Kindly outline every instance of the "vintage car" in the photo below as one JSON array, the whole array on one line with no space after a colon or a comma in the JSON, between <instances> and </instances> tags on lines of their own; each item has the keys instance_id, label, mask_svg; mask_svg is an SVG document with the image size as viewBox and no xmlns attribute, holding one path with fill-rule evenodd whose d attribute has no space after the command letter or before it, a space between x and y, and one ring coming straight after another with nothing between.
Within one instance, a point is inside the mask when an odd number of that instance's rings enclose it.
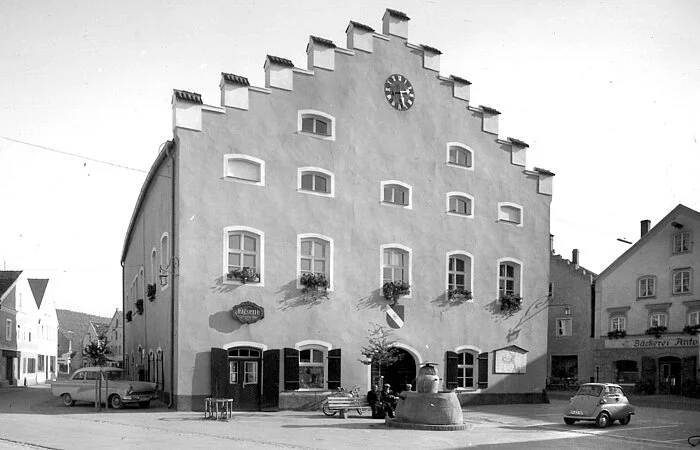
<instances>
[{"instance_id":1,"label":"vintage car","mask_svg":"<svg viewBox=\"0 0 700 450\"><path fill-rule=\"evenodd\" d=\"M101 377L101 401L115 409L119 409L125 404L137 404L143 408L147 408L152 400L157 399L155 383L129 380L125 379L125 371L119 368L105 367L85 367L75 371L68 380L59 380L52 383L52 395L62 398L63 404L70 407L77 401L96 402L97 384Z\"/></svg>"},{"instance_id":2,"label":"vintage car","mask_svg":"<svg viewBox=\"0 0 700 450\"><path fill-rule=\"evenodd\" d=\"M564 413L564 422L569 425L579 421L594 421L598 427L604 428L617 420L623 425L627 425L631 419L631 415L635 414L635 409L629 402L623 390L619 385L607 383L588 383L582 385L572 398Z\"/></svg>"}]
</instances>

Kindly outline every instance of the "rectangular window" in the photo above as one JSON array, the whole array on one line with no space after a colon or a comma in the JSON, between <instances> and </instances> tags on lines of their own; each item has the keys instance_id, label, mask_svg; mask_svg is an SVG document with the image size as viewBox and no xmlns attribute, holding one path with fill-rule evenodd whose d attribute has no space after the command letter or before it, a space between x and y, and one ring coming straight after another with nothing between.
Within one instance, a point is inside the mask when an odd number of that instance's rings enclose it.
<instances>
[{"instance_id":1,"label":"rectangular window","mask_svg":"<svg viewBox=\"0 0 700 450\"><path fill-rule=\"evenodd\" d=\"M519 268L513 263L501 263L499 266L499 296L510 295L515 295L520 293L517 290L519 287L516 282L519 275Z\"/></svg>"},{"instance_id":2,"label":"rectangular window","mask_svg":"<svg viewBox=\"0 0 700 450\"><path fill-rule=\"evenodd\" d=\"M328 266L328 242L319 239L311 238L301 240L301 253L300 266L302 274L309 273L317 275L324 275L328 278L327 268Z\"/></svg>"},{"instance_id":3,"label":"rectangular window","mask_svg":"<svg viewBox=\"0 0 700 450\"><path fill-rule=\"evenodd\" d=\"M6 319L6 340L12 340L12 325L13 323L11 319Z\"/></svg>"},{"instance_id":4,"label":"rectangular window","mask_svg":"<svg viewBox=\"0 0 700 450\"><path fill-rule=\"evenodd\" d=\"M667 326L667 314L665 313L654 313L650 315L650 326L652 327Z\"/></svg>"},{"instance_id":5,"label":"rectangular window","mask_svg":"<svg viewBox=\"0 0 700 450\"><path fill-rule=\"evenodd\" d=\"M36 360L33 358L27 358L27 373L35 373L36 371Z\"/></svg>"},{"instance_id":6,"label":"rectangular window","mask_svg":"<svg viewBox=\"0 0 700 450\"><path fill-rule=\"evenodd\" d=\"M325 380L324 374L325 370L324 361L324 351L317 349L304 349L299 351L299 374L300 388L305 389L323 389Z\"/></svg>"},{"instance_id":7,"label":"rectangular window","mask_svg":"<svg viewBox=\"0 0 700 450\"><path fill-rule=\"evenodd\" d=\"M39 372L43 372L45 363L44 355L38 355L38 370Z\"/></svg>"},{"instance_id":8,"label":"rectangular window","mask_svg":"<svg viewBox=\"0 0 700 450\"><path fill-rule=\"evenodd\" d=\"M682 232L674 235L673 253L685 253L690 251L690 232Z\"/></svg>"},{"instance_id":9,"label":"rectangular window","mask_svg":"<svg viewBox=\"0 0 700 450\"><path fill-rule=\"evenodd\" d=\"M238 361L229 361L230 384L237 384L238 382Z\"/></svg>"},{"instance_id":10,"label":"rectangular window","mask_svg":"<svg viewBox=\"0 0 700 450\"><path fill-rule=\"evenodd\" d=\"M383 259L383 283L390 282L403 281L408 282L407 278L408 272L408 253L399 249L392 248L384 250Z\"/></svg>"},{"instance_id":11,"label":"rectangular window","mask_svg":"<svg viewBox=\"0 0 700 450\"><path fill-rule=\"evenodd\" d=\"M655 277L646 277L639 280L638 295L639 298L651 297L655 296Z\"/></svg>"},{"instance_id":12,"label":"rectangular window","mask_svg":"<svg viewBox=\"0 0 700 450\"><path fill-rule=\"evenodd\" d=\"M258 384L258 361L244 361L244 384Z\"/></svg>"},{"instance_id":13,"label":"rectangular window","mask_svg":"<svg viewBox=\"0 0 700 450\"><path fill-rule=\"evenodd\" d=\"M474 386L475 359L474 354L467 352L463 352L459 354L458 361L458 386L464 388L473 388Z\"/></svg>"},{"instance_id":14,"label":"rectangular window","mask_svg":"<svg viewBox=\"0 0 700 450\"><path fill-rule=\"evenodd\" d=\"M556 321L557 336L572 336L572 319L568 318L558 319Z\"/></svg>"},{"instance_id":15,"label":"rectangular window","mask_svg":"<svg viewBox=\"0 0 700 450\"><path fill-rule=\"evenodd\" d=\"M673 294L686 294L691 292L690 288L691 284L691 273L690 269L681 269L673 271Z\"/></svg>"},{"instance_id":16,"label":"rectangular window","mask_svg":"<svg viewBox=\"0 0 700 450\"><path fill-rule=\"evenodd\" d=\"M244 180L257 182L261 182L261 165L257 162L245 159L240 159L232 158L228 160L228 176Z\"/></svg>"},{"instance_id":17,"label":"rectangular window","mask_svg":"<svg viewBox=\"0 0 700 450\"><path fill-rule=\"evenodd\" d=\"M688 318L688 325L691 326L696 326L700 325L700 311L694 311L689 313Z\"/></svg>"},{"instance_id":18,"label":"rectangular window","mask_svg":"<svg viewBox=\"0 0 700 450\"><path fill-rule=\"evenodd\" d=\"M610 331L625 331L626 329L626 318L622 316L611 317L611 324Z\"/></svg>"}]
</instances>

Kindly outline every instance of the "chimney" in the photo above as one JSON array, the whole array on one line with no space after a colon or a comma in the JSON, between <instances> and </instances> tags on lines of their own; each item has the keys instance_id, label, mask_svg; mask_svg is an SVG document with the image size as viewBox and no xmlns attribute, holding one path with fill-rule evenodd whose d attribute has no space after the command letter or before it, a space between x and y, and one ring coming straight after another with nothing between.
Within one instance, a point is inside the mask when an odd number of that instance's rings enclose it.
<instances>
[{"instance_id":1,"label":"chimney","mask_svg":"<svg viewBox=\"0 0 700 450\"><path fill-rule=\"evenodd\" d=\"M573 249L572 254L572 262L577 268L579 264L579 250L577 249Z\"/></svg>"},{"instance_id":2,"label":"chimney","mask_svg":"<svg viewBox=\"0 0 700 450\"><path fill-rule=\"evenodd\" d=\"M641 223L641 236L639 237L643 237L648 233L650 226L650 220L642 220Z\"/></svg>"},{"instance_id":3,"label":"chimney","mask_svg":"<svg viewBox=\"0 0 700 450\"><path fill-rule=\"evenodd\" d=\"M403 12L387 8L382 20L383 24L383 35L392 35L406 39L408 38L408 21L411 19Z\"/></svg>"}]
</instances>

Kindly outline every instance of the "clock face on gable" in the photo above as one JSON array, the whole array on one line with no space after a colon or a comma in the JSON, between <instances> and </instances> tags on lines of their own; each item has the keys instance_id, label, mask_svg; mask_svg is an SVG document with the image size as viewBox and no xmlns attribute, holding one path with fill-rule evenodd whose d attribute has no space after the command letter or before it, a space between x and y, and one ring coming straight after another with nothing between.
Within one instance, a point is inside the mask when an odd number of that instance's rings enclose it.
<instances>
[{"instance_id":1,"label":"clock face on gable","mask_svg":"<svg viewBox=\"0 0 700 450\"><path fill-rule=\"evenodd\" d=\"M400 111L407 110L413 106L415 95L414 88L408 79L402 75L398 74L391 74L386 80L384 84L384 95L391 106Z\"/></svg>"}]
</instances>

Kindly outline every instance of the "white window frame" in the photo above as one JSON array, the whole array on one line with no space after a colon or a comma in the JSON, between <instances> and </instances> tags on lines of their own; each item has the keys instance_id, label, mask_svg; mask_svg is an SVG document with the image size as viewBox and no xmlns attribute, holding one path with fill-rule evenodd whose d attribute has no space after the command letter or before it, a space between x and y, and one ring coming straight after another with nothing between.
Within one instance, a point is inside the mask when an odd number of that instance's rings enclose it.
<instances>
[{"instance_id":1,"label":"white window frame","mask_svg":"<svg viewBox=\"0 0 700 450\"><path fill-rule=\"evenodd\" d=\"M573 319L569 317L570 318L556 318L556 337L571 337L573 334ZM568 321L568 329L566 324Z\"/></svg>"},{"instance_id":2,"label":"white window frame","mask_svg":"<svg viewBox=\"0 0 700 450\"><path fill-rule=\"evenodd\" d=\"M475 211L475 204L474 197L464 192L455 191L451 191L446 194L446 210L447 214L453 216L457 217L473 219ZM450 206L450 200L454 197L465 199L469 201L469 206L470 214L465 214L453 211L451 211Z\"/></svg>"},{"instance_id":3,"label":"white window frame","mask_svg":"<svg viewBox=\"0 0 700 450\"><path fill-rule=\"evenodd\" d=\"M155 247L153 247L151 253L151 283L157 286L158 282L157 267L157 251Z\"/></svg>"},{"instance_id":4,"label":"white window frame","mask_svg":"<svg viewBox=\"0 0 700 450\"><path fill-rule=\"evenodd\" d=\"M616 315L611 315L610 320L610 327L609 331L626 331L626 323L627 319L625 315L615 314Z\"/></svg>"},{"instance_id":5,"label":"white window frame","mask_svg":"<svg viewBox=\"0 0 700 450\"><path fill-rule=\"evenodd\" d=\"M407 269L408 273L408 280L405 282L411 285L413 279L412 270L413 261L412 250L411 248L397 243L393 243L389 244L384 244L380 246L379 259L379 265L380 269L379 274L379 283L380 293L384 283L383 271L384 267L384 262L383 255L385 250L392 249L398 249L403 251L407 253L408 257L408 265ZM412 298L413 289L411 289L411 294L406 295L401 298Z\"/></svg>"},{"instance_id":6,"label":"white window frame","mask_svg":"<svg viewBox=\"0 0 700 450\"><path fill-rule=\"evenodd\" d=\"M454 250L446 253L445 266L445 291L449 290L449 277L450 271L449 266L449 262L452 257L460 256L469 259L470 266L468 275L469 277L469 285L464 287L473 293L474 265L474 259L472 254L468 252L461 250ZM474 302L473 297L467 302Z\"/></svg>"},{"instance_id":7,"label":"white window frame","mask_svg":"<svg viewBox=\"0 0 700 450\"><path fill-rule=\"evenodd\" d=\"M11 341L12 339L12 328L13 324L12 319L8 319L10 318L6 319L6 340Z\"/></svg>"},{"instance_id":8,"label":"white window frame","mask_svg":"<svg viewBox=\"0 0 700 450\"><path fill-rule=\"evenodd\" d=\"M448 166L458 168L464 170L470 171L474 171L475 161L475 155L473 149L466 145L462 143L458 142L446 142L446 163ZM471 161L471 165L463 165L456 163L450 161L450 151L451 147L456 147L461 149L470 154Z\"/></svg>"},{"instance_id":9,"label":"white window frame","mask_svg":"<svg viewBox=\"0 0 700 450\"><path fill-rule=\"evenodd\" d=\"M301 358L301 352L304 350L317 350L323 352L323 368L324 380L322 388L300 388L299 391L319 391L326 390L328 385L328 354L331 349L332 351L332 345L327 342L316 340L308 340L306 341L302 341L295 344L295 348L299 353L299 358ZM318 364L312 363L303 363L299 359L299 369L301 373L302 367L318 367Z\"/></svg>"},{"instance_id":10,"label":"white window frame","mask_svg":"<svg viewBox=\"0 0 700 450\"><path fill-rule=\"evenodd\" d=\"M524 211L522 205L510 202L498 202L498 221L500 222L509 223L519 227L523 227L524 219ZM520 213L520 222L516 222L506 218L504 214L502 214L502 207L508 207L518 209Z\"/></svg>"},{"instance_id":11,"label":"white window frame","mask_svg":"<svg viewBox=\"0 0 700 450\"><path fill-rule=\"evenodd\" d=\"M693 278L693 272L691 268L679 268L672 270L671 283L671 289L672 295L685 295L692 294L693 290L692 288ZM688 273L688 291L676 291L676 277L683 273ZM681 280L681 287L682 285L682 278Z\"/></svg>"},{"instance_id":12,"label":"white window frame","mask_svg":"<svg viewBox=\"0 0 700 450\"><path fill-rule=\"evenodd\" d=\"M300 282L301 272L301 244L303 239L315 239L324 241L328 244L327 259L326 257L327 265L327 278L330 284L328 291L333 291L334 285L333 271L334 251L334 243L333 239L325 235L314 233L304 233L297 236L297 270L296 285L297 289L302 289L303 287Z\"/></svg>"},{"instance_id":13,"label":"white window frame","mask_svg":"<svg viewBox=\"0 0 700 450\"><path fill-rule=\"evenodd\" d=\"M656 297L656 276L643 276L638 279L637 288L637 298L651 298ZM645 291L649 291L649 281L653 282L652 283L652 287L651 292L652 293L643 295L643 290L642 288L645 281L646 281L646 287Z\"/></svg>"},{"instance_id":14,"label":"white window frame","mask_svg":"<svg viewBox=\"0 0 700 450\"><path fill-rule=\"evenodd\" d=\"M168 232L164 232L161 236L160 241L160 258L159 275L163 274L166 275L163 279L165 281L162 283L158 282L161 286L161 291L162 291L168 288L170 284L170 273L172 272L172 268L170 266L170 238ZM163 245L165 240L165 246Z\"/></svg>"},{"instance_id":15,"label":"white window frame","mask_svg":"<svg viewBox=\"0 0 700 450\"><path fill-rule=\"evenodd\" d=\"M692 249L692 237L690 231L684 231L673 234L673 243L672 254L679 254L690 253ZM685 243L687 250L682 250L682 244ZM681 250L676 250L679 246Z\"/></svg>"},{"instance_id":16,"label":"white window frame","mask_svg":"<svg viewBox=\"0 0 700 450\"><path fill-rule=\"evenodd\" d=\"M252 185L261 186L265 186L265 174L266 172L265 161L259 158L244 154L236 153L232 153L223 155L223 179L227 181ZM242 160L257 164L259 166L260 174L260 180L256 181L233 177L228 174L228 162L231 160Z\"/></svg>"},{"instance_id":17,"label":"white window frame","mask_svg":"<svg viewBox=\"0 0 700 450\"><path fill-rule=\"evenodd\" d=\"M314 195L333 198L335 197L335 177L333 172L327 170L319 167L307 166L298 168L297 187L297 191L304 194ZM327 186L330 190L330 192L321 192L313 190L307 190L302 188L302 176L306 174L313 174L316 173L324 175L328 178Z\"/></svg>"},{"instance_id":18,"label":"white window frame","mask_svg":"<svg viewBox=\"0 0 700 450\"><path fill-rule=\"evenodd\" d=\"M649 327L661 326L668 327L668 312L654 311L649 314Z\"/></svg>"},{"instance_id":19,"label":"white window frame","mask_svg":"<svg viewBox=\"0 0 700 450\"><path fill-rule=\"evenodd\" d=\"M336 121L335 117L327 113L321 111L310 109L306 109L302 110L298 110L297 134L313 137L319 139L332 141L336 141ZM313 116L326 119L328 121L328 125L330 129L330 133L326 135L313 132L302 131L302 122L304 118Z\"/></svg>"},{"instance_id":20,"label":"white window frame","mask_svg":"<svg viewBox=\"0 0 700 450\"><path fill-rule=\"evenodd\" d=\"M687 318L687 323L689 326L693 326L700 325L700 310L693 310L688 313Z\"/></svg>"},{"instance_id":21,"label":"white window frame","mask_svg":"<svg viewBox=\"0 0 700 450\"><path fill-rule=\"evenodd\" d=\"M264 273L265 267L265 236L264 232L256 228L240 225L224 227L223 232L223 264L222 266L223 284L239 285L243 284L240 280L230 279L232 280L227 279L228 269L228 253L229 249L228 244L229 233L238 231L243 232L247 232L252 234L256 234L259 238L258 249L258 260L259 258L258 272L260 275L260 281L253 283L246 283L246 286L257 287L264 287L265 279Z\"/></svg>"},{"instance_id":22,"label":"white window frame","mask_svg":"<svg viewBox=\"0 0 700 450\"><path fill-rule=\"evenodd\" d=\"M413 209L413 202L412 197L413 193L412 186L404 182L397 180L385 180L380 182L380 201L382 205L393 207L397 207L405 209ZM384 200L384 188L388 185L396 185L402 187L406 189L408 194L408 202L404 205Z\"/></svg>"},{"instance_id":23,"label":"white window frame","mask_svg":"<svg viewBox=\"0 0 700 450\"><path fill-rule=\"evenodd\" d=\"M523 284L524 265L523 262L515 258L509 257L505 257L497 260L496 269L496 298L500 298L500 268L501 264L506 263L511 263L516 265L520 272L518 276L517 291L514 293L524 299Z\"/></svg>"},{"instance_id":24,"label":"white window frame","mask_svg":"<svg viewBox=\"0 0 700 450\"><path fill-rule=\"evenodd\" d=\"M481 390L478 385L479 381L479 361L478 357L483 351L479 348L475 347L471 345L462 345L464 346L459 346L453 349L454 352L458 354L465 353L471 353L474 357L474 366L473 364L474 372L474 383L473 387L462 387L458 385L461 381L459 377L459 361L458 364L458 368L457 377L458 387L455 389L459 391L480 392Z\"/></svg>"}]
</instances>

